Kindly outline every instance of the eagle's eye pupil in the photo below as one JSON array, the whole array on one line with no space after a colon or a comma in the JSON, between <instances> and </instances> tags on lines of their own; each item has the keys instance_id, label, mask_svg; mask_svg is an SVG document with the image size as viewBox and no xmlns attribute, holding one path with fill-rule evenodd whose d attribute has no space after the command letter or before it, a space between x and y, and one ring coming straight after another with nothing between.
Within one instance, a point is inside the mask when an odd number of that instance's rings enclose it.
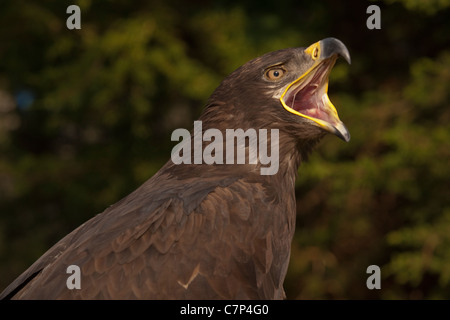
<instances>
[{"instance_id":1,"label":"eagle's eye pupil","mask_svg":"<svg viewBox=\"0 0 450 320\"><path fill-rule=\"evenodd\" d=\"M273 74L276 78L277 77L279 76L279 71L274 71Z\"/></svg>"}]
</instances>

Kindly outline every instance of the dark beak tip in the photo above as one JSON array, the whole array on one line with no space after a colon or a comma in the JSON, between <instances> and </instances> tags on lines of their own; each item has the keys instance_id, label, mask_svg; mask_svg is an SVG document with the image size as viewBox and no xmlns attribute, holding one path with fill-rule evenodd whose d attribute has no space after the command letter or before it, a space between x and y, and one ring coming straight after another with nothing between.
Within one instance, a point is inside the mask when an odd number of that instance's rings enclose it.
<instances>
[{"instance_id":1,"label":"dark beak tip","mask_svg":"<svg viewBox=\"0 0 450 320\"><path fill-rule=\"evenodd\" d=\"M333 129L331 132L339 138L346 142L349 142L351 138L350 132L342 122L341 121L338 125L334 126L333 125Z\"/></svg>"},{"instance_id":2,"label":"dark beak tip","mask_svg":"<svg viewBox=\"0 0 450 320\"><path fill-rule=\"evenodd\" d=\"M336 132L335 135L342 140L348 143L350 141L351 137L349 133L348 132L344 135L340 132Z\"/></svg>"},{"instance_id":3,"label":"dark beak tip","mask_svg":"<svg viewBox=\"0 0 450 320\"><path fill-rule=\"evenodd\" d=\"M346 60L348 64L351 64L351 57L349 52L347 48L344 44L343 42L338 39L334 38L327 38L320 41L323 52L322 54L323 58L328 58L336 54L341 56Z\"/></svg>"},{"instance_id":4,"label":"dark beak tip","mask_svg":"<svg viewBox=\"0 0 450 320\"><path fill-rule=\"evenodd\" d=\"M343 57L350 66L351 64L351 58L349 54L347 56L343 56Z\"/></svg>"},{"instance_id":5,"label":"dark beak tip","mask_svg":"<svg viewBox=\"0 0 450 320\"><path fill-rule=\"evenodd\" d=\"M343 57L350 66L351 64L351 59L350 55L346 56L343 56Z\"/></svg>"},{"instance_id":6,"label":"dark beak tip","mask_svg":"<svg viewBox=\"0 0 450 320\"><path fill-rule=\"evenodd\" d=\"M346 137L345 137L344 141L348 143L349 141L350 143L351 137L350 135L349 135Z\"/></svg>"}]
</instances>

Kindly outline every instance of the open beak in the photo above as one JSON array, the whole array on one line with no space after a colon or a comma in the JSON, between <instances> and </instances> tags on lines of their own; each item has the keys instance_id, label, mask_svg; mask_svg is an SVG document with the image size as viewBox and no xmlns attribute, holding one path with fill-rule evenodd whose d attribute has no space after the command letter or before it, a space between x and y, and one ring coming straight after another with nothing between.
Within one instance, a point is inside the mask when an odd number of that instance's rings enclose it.
<instances>
[{"instance_id":1,"label":"open beak","mask_svg":"<svg viewBox=\"0 0 450 320\"><path fill-rule=\"evenodd\" d=\"M308 47L305 51L314 61L314 65L301 76L289 85L281 96L280 100L285 109L290 112L313 121L314 124L335 135L347 142L350 140L350 133L340 119L336 109L330 100L327 93L329 75L339 54L350 64L351 63L349 51L340 40L333 38L327 38Z\"/></svg>"}]
</instances>

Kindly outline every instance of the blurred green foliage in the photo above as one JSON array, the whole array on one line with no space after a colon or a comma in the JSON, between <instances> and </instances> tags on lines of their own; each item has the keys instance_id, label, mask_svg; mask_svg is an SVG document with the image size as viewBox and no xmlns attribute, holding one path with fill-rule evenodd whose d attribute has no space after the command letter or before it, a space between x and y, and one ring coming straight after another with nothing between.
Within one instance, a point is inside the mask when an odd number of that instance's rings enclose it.
<instances>
[{"instance_id":1,"label":"blurred green foliage","mask_svg":"<svg viewBox=\"0 0 450 320\"><path fill-rule=\"evenodd\" d=\"M177 127L191 128L212 91L228 73L255 56L285 47L306 46L330 35L341 39L352 53L352 66L338 63L331 75L330 97L352 134L351 143L345 144L333 137L327 137L307 163L300 168L297 184L298 227L293 244L290 269L285 284L288 299L381 299L450 298L450 129L450 14L448 1L387 0L383 1L289 1L272 3L253 1L134 1L43 1L5 0L0 14L0 190L0 288L5 287L62 236L132 191L152 175L168 160L171 148L170 134ZM366 30L366 7L372 4L381 6L382 30ZM81 7L82 30L67 30L66 7L74 2ZM382 290L368 290L366 268L373 264L381 266Z\"/></svg>"}]
</instances>

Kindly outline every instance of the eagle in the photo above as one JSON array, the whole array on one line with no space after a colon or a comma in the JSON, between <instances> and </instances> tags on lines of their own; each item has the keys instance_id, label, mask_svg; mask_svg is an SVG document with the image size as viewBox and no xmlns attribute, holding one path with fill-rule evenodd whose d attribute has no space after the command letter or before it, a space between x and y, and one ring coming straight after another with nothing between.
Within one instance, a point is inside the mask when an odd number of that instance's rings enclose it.
<instances>
[{"instance_id":1,"label":"eagle","mask_svg":"<svg viewBox=\"0 0 450 320\"><path fill-rule=\"evenodd\" d=\"M260 140L273 146L269 153L277 153L276 171L264 174L262 157L249 148L251 139L244 139L245 144L232 146L234 151L244 150L247 158L252 157L253 161L235 162L217 161L213 163L190 161L175 163L172 158L152 177L130 194L80 226L56 243L2 292L0 298L7 299L285 299L283 284L288 267L296 217L295 181L299 167L316 145L329 132L348 142L351 137L327 94L329 73L340 55L350 64L350 53L341 41L335 38L326 38L307 47L289 48L267 53L244 64L226 77L210 96L200 117L202 134L212 129L225 135L228 129L257 130L268 130L273 133ZM193 156L197 148L206 148L214 139L204 139L198 144L191 135L192 143L183 144L190 147L183 156ZM78 271L78 286L70 286L71 269L75 266ZM214 157L227 157L219 150L213 150Z\"/></svg>"}]
</instances>

